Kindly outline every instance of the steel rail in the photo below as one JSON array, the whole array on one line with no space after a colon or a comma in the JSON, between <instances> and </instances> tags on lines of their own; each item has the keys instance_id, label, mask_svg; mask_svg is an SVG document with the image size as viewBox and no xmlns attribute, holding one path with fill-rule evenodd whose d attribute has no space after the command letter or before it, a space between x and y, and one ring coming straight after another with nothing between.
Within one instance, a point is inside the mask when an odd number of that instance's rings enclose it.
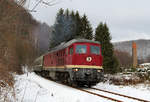
<instances>
[{"instance_id":1,"label":"steel rail","mask_svg":"<svg viewBox=\"0 0 150 102\"><path fill-rule=\"evenodd\" d=\"M114 92L104 90L95 88L89 88L92 89L100 91L109 93L120 96L125 97L139 101L144 102L150 102L150 101L144 100L145 99L140 99L138 98L125 95Z\"/></svg>"},{"instance_id":2,"label":"steel rail","mask_svg":"<svg viewBox=\"0 0 150 102\"><path fill-rule=\"evenodd\" d=\"M94 95L107 99L117 102L123 102L123 101L113 98L99 94L92 92L82 89L74 87L71 87L77 89L78 90L86 92L90 94Z\"/></svg>"}]
</instances>

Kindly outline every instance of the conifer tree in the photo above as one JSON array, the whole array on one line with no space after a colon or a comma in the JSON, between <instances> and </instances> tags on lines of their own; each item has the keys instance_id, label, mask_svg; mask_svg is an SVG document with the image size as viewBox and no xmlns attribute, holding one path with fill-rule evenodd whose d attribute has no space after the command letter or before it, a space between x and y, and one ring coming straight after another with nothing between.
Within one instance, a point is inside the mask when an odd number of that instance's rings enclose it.
<instances>
[{"instance_id":1,"label":"conifer tree","mask_svg":"<svg viewBox=\"0 0 150 102\"><path fill-rule=\"evenodd\" d=\"M81 38L90 39L90 41L93 37L92 35L93 31L92 28L88 20L86 15L85 15L82 17L80 16L78 10L75 14L73 10L71 13L70 13L68 9L64 11L62 8L61 8L57 14L55 24L54 23L52 34L50 40L50 48L52 48L60 44L61 42L68 41L75 38Z\"/></svg>"},{"instance_id":2,"label":"conifer tree","mask_svg":"<svg viewBox=\"0 0 150 102\"><path fill-rule=\"evenodd\" d=\"M77 34L76 31L77 31L76 18L74 11L73 12L72 10L70 15L74 23L72 25L72 35L69 40L71 40L75 38L76 38Z\"/></svg>"},{"instance_id":3,"label":"conifer tree","mask_svg":"<svg viewBox=\"0 0 150 102\"><path fill-rule=\"evenodd\" d=\"M86 15L84 14L82 18L81 19L81 32L80 36L83 38L92 40L93 36L92 34L93 32L90 22L88 20Z\"/></svg>"},{"instance_id":4,"label":"conifer tree","mask_svg":"<svg viewBox=\"0 0 150 102\"><path fill-rule=\"evenodd\" d=\"M68 18L69 16L69 11L70 10L66 9L65 14Z\"/></svg>"},{"instance_id":5,"label":"conifer tree","mask_svg":"<svg viewBox=\"0 0 150 102\"><path fill-rule=\"evenodd\" d=\"M75 33L74 34L75 30L74 31L75 27L75 22L72 17L72 16L69 11L68 9L64 11L62 8L61 8L57 14L55 24L54 23L52 34L50 40L50 47L48 48L52 48L58 45L62 42L67 41L73 39L73 37Z\"/></svg>"},{"instance_id":6,"label":"conifer tree","mask_svg":"<svg viewBox=\"0 0 150 102\"><path fill-rule=\"evenodd\" d=\"M109 32L109 27L108 29L106 22L105 24L101 23L100 23L96 29L95 36L95 40L100 42L101 44L102 53L103 57L103 67L105 72L110 73L116 73L118 70L118 66L119 64L116 58L113 53L114 47L113 49L113 44L111 42L111 36Z\"/></svg>"},{"instance_id":7,"label":"conifer tree","mask_svg":"<svg viewBox=\"0 0 150 102\"><path fill-rule=\"evenodd\" d=\"M55 23L53 27L54 29L52 32L52 34L50 40L50 48L49 46L50 49L54 47L60 43L59 40L61 39L59 34L63 33L62 32L63 27L62 29L63 25L63 20L64 14L64 10L61 8L58 12L57 14Z\"/></svg>"},{"instance_id":8,"label":"conifer tree","mask_svg":"<svg viewBox=\"0 0 150 102\"><path fill-rule=\"evenodd\" d=\"M80 17L78 10L75 15L76 29L75 27L76 31L75 30L76 33L75 38L80 38L81 30L81 15Z\"/></svg>"},{"instance_id":9,"label":"conifer tree","mask_svg":"<svg viewBox=\"0 0 150 102\"><path fill-rule=\"evenodd\" d=\"M75 15L74 11L71 11L71 14L70 14L72 18L74 18L75 21Z\"/></svg>"}]
</instances>

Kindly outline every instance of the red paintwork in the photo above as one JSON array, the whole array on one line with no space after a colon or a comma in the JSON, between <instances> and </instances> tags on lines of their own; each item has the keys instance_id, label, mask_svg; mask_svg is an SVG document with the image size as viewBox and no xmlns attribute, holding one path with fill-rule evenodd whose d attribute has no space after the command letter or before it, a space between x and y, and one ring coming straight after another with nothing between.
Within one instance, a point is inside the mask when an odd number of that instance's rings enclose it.
<instances>
[{"instance_id":1,"label":"red paintwork","mask_svg":"<svg viewBox=\"0 0 150 102\"><path fill-rule=\"evenodd\" d=\"M85 54L75 54L74 52L73 59L73 63L72 61L73 65L91 65L102 66L102 56L101 55L91 54L90 53L90 45L101 46L99 44L91 43L77 43L73 45L76 45L74 46L82 44L87 45L87 53ZM90 62L86 61L87 56L88 57L91 57L92 59L92 61Z\"/></svg>"},{"instance_id":2,"label":"red paintwork","mask_svg":"<svg viewBox=\"0 0 150 102\"><path fill-rule=\"evenodd\" d=\"M92 43L84 42L86 43L81 42L83 43L76 42L78 43L74 43L68 47L58 51L46 54L45 56L44 54L44 60L43 58L44 62L43 60L44 63L43 63L45 67L54 66L72 65L87 65L102 66L102 57L101 52L100 50L100 55L92 54L90 54L90 45L100 46L100 44ZM81 44L87 45L87 53L85 54L76 54L75 51L76 45L80 45ZM74 48L74 50L72 55L69 55L69 48L73 46ZM87 57L91 57L92 59L92 61L91 62L87 62L86 59Z\"/></svg>"}]
</instances>

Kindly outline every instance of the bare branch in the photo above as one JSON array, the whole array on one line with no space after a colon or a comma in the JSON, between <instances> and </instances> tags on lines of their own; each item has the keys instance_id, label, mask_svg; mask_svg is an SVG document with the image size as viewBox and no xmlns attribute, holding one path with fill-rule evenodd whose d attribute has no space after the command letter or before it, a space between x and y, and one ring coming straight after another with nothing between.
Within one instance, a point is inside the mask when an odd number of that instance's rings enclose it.
<instances>
[{"instance_id":1,"label":"bare branch","mask_svg":"<svg viewBox=\"0 0 150 102\"><path fill-rule=\"evenodd\" d=\"M57 4L61 2L56 2L56 0L53 0L49 2L47 2L43 0L39 0L37 3L30 11L33 12L33 11L36 12L35 10L38 5L42 3L43 4L48 6L52 6Z\"/></svg>"},{"instance_id":2,"label":"bare branch","mask_svg":"<svg viewBox=\"0 0 150 102\"><path fill-rule=\"evenodd\" d=\"M43 1L42 3L48 6L52 6L57 4L61 2L51 3L53 2L45 2ZM53 0L53 1L54 1L55 0Z\"/></svg>"},{"instance_id":3,"label":"bare branch","mask_svg":"<svg viewBox=\"0 0 150 102\"><path fill-rule=\"evenodd\" d=\"M35 9L43 0L40 0L32 9L31 11L34 11Z\"/></svg>"},{"instance_id":4,"label":"bare branch","mask_svg":"<svg viewBox=\"0 0 150 102\"><path fill-rule=\"evenodd\" d=\"M22 6L25 5L25 4L27 0L16 0L17 4Z\"/></svg>"}]
</instances>

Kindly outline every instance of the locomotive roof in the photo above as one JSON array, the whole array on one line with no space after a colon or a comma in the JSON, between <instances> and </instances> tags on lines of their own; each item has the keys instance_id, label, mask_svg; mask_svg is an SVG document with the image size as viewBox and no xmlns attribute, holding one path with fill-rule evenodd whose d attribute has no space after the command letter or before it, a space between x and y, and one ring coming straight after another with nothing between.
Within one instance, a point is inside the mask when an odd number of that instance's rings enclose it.
<instances>
[{"instance_id":1,"label":"locomotive roof","mask_svg":"<svg viewBox=\"0 0 150 102\"><path fill-rule=\"evenodd\" d=\"M50 52L54 52L55 51L60 50L69 46L74 43L79 42L88 42L92 43L101 44L97 41L95 41L84 39L73 39L68 42L64 42L57 46L51 49Z\"/></svg>"}]
</instances>

